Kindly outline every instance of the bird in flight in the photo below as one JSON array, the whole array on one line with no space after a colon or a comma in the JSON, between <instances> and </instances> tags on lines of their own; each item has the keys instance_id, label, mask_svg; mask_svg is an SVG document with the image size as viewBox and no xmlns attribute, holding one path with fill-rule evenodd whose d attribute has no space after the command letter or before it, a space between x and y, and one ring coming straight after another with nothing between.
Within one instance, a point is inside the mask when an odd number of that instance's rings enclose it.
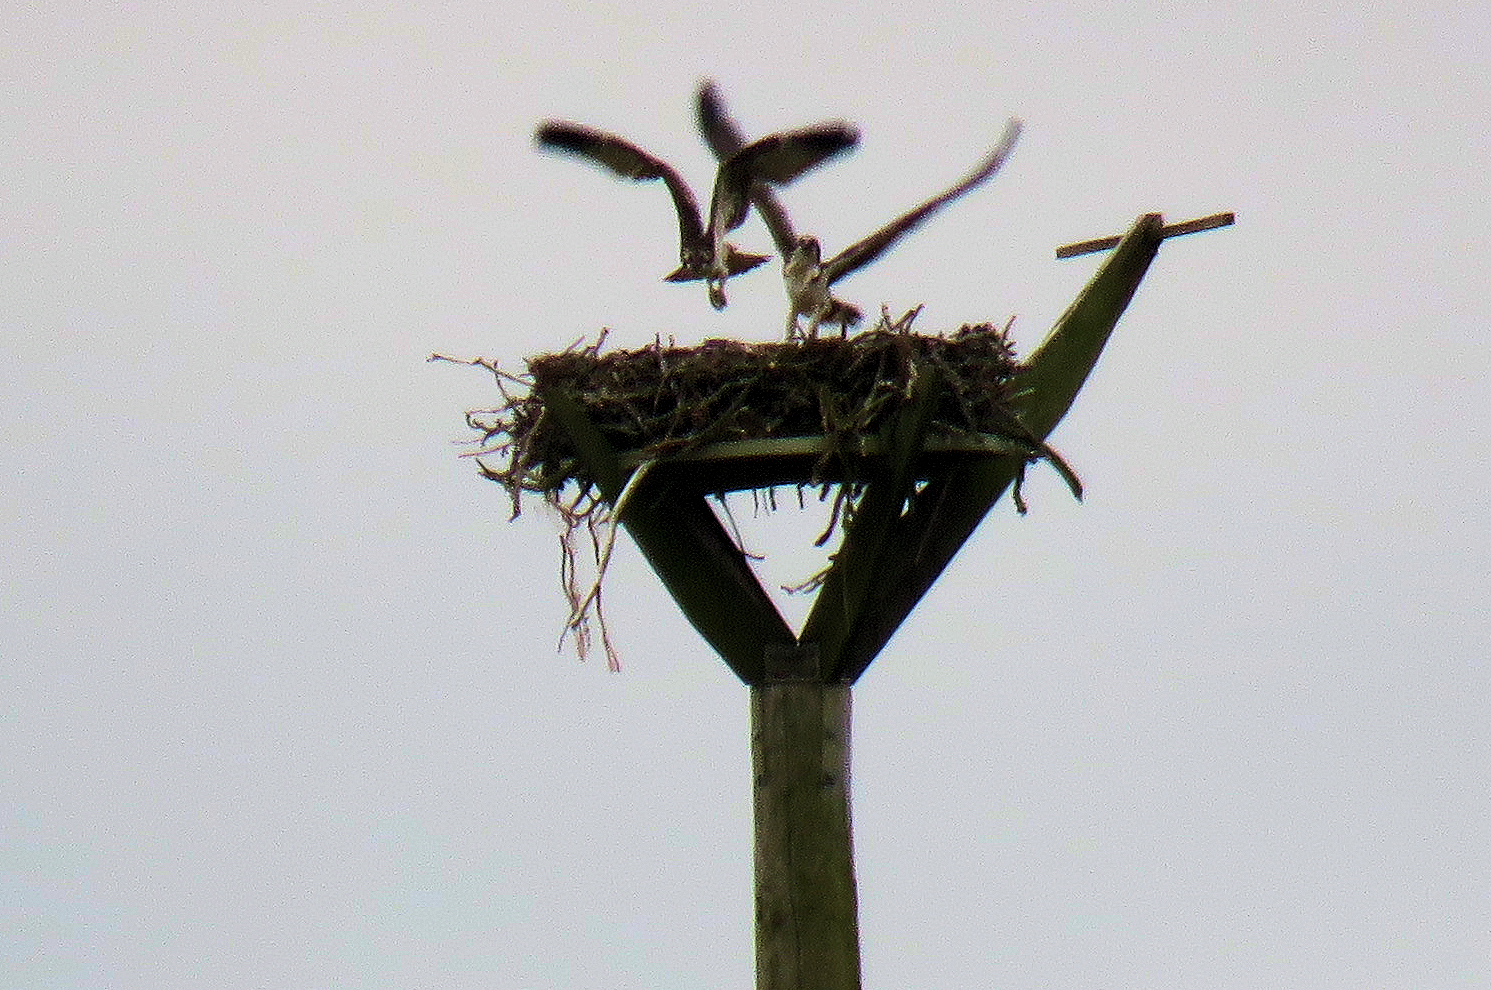
<instances>
[{"instance_id":1,"label":"bird in flight","mask_svg":"<svg viewBox=\"0 0 1491 990\"><path fill-rule=\"evenodd\" d=\"M757 183L751 191L753 201L772 233L784 260L783 273L790 305L787 327L788 339L797 336L816 337L822 323L839 323L842 332L862 317L858 308L831 295L832 284L875 260L888 248L938 210L992 176L1007 159L1022 130L1019 120L1011 119L993 150L962 180L825 261L818 240L810 235L795 235L772 191ZM698 113L700 128L717 157L725 157L744 140L739 130L729 117L715 87L707 82L699 92ZM808 319L807 331L800 329L799 318Z\"/></svg>"},{"instance_id":2,"label":"bird in flight","mask_svg":"<svg viewBox=\"0 0 1491 990\"><path fill-rule=\"evenodd\" d=\"M744 135L725 109L718 89L711 80L701 83L697 98L696 116L699 128L706 142L719 160L724 161L747 145ZM770 233L784 264L791 256L797 245L797 237L784 209L769 185L755 181L750 190L751 202ZM861 314L857 307L831 296L829 312L822 322L839 323L844 327L859 322Z\"/></svg>"},{"instance_id":3,"label":"bird in flight","mask_svg":"<svg viewBox=\"0 0 1491 990\"><path fill-rule=\"evenodd\" d=\"M539 146L585 157L622 177L640 181L662 179L672 196L680 230L679 267L663 278L673 283L705 279L711 303L718 310L726 305L724 286L729 277L749 270L768 260L769 256L743 253L724 240L726 235L743 224L751 204L750 189L759 183L788 184L824 161L853 147L858 142L858 131L840 122L773 134L739 148L722 160L716 176L707 223L703 221L694 195L674 168L620 137L577 124L553 121L541 124L536 133Z\"/></svg>"}]
</instances>

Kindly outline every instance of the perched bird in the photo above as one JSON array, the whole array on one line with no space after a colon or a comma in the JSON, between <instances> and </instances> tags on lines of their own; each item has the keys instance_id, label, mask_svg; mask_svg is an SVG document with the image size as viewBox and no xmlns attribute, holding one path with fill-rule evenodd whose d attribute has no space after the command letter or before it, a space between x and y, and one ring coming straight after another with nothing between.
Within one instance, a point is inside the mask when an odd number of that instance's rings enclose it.
<instances>
[{"instance_id":1,"label":"perched bird","mask_svg":"<svg viewBox=\"0 0 1491 990\"><path fill-rule=\"evenodd\" d=\"M665 281L680 282L705 279L713 308L720 309L727 304L723 286L730 276L752 269L770 257L744 253L725 241L726 234L743 224L751 204L750 191L755 183L787 184L829 158L853 147L859 139L856 130L844 124L829 124L770 135L736 150L722 161L716 176L707 224L703 222L693 193L673 168L620 137L569 122L544 122L535 134L541 147L581 155L625 178L643 180L662 179L672 196L680 230L680 267L665 277Z\"/></svg>"},{"instance_id":2,"label":"perched bird","mask_svg":"<svg viewBox=\"0 0 1491 990\"><path fill-rule=\"evenodd\" d=\"M829 290L833 283L875 260L889 247L940 208L989 178L1002 166L1022 131L1020 121L1011 119L995 148L960 182L928 200L824 262L819 242L812 236L796 236L772 191L758 184L752 188L753 202L771 231L783 258L783 273L790 305L787 329L789 339L800 334L814 338L823 323L838 323L843 331L861 318L858 308L834 297ZM744 141L740 131L729 117L715 87L707 82L698 93L699 128L718 157L727 156ZM808 330L801 331L798 318L808 319Z\"/></svg>"},{"instance_id":3,"label":"perched bird","mask_svg":"<svg viewBox=\"0 0 1491 990\"><path fill-rule=\"evenodd\" d=\"M816 337L821 323L841 322L841 331L853 320L841 321L845 310L857 315L857 310L833 297L829 291L835 282L872 262L897 241L943 206L989 178L1001 167L1017 140L1021 129L1020 121L1012 119L992 152L962 180L825 261L818 240L810 235L800 235L784 263L784 277L790 302L787 329L789 339L799 332L799 316L809 321L804 337Z\"/></svg>"}]
</instances>

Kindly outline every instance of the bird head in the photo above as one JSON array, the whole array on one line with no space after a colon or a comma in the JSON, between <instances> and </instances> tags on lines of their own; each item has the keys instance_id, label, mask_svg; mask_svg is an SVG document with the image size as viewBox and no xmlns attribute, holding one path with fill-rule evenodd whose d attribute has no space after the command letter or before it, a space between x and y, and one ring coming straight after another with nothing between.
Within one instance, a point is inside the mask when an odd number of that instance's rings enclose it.
<instances>
[{"instance_id":1,"label":"bird head","mask_svg":"<svg viewBox=\"0 0 1491 990\"><path fill-rule=\"evenodd\" d=\"M806 259L816 266L821 262L821 247L817 238L811 235L800 235L796 238L793 254L796 259Z\"/></svg>"}]
</instances>

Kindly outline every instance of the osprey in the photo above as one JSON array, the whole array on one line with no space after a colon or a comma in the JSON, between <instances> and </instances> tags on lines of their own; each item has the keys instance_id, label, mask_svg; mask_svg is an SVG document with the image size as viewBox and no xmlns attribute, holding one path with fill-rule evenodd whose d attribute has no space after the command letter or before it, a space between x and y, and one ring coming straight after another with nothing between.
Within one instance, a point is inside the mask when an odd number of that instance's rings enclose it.
<instances>
[{"instance_id":1,"label":"osprey","mask_svg":"<svg viewBox=\"0 0 1491 990\"><path fill-rule=\"evenodd\" d=\"M711 81L705 81L700 88L697 99L697 123L707 143L720 161L727 160L747 145L745 137L726 111L717 88ZM791 223L779 201L768 185L757 181L752 186L750 194L751 201L770 233L782 259L791 297L792 274L787 268L798 242ZM860 321L862 315L856 306L829 296L829 311L822 322L838 322L845 328Z\"/></svg>"},{"instance_id":2,"label":"osprey","mask_svg":"<svg viewBox=\"0 0 1491 990\"><path fill-rule=\"evenodd\" d=\"M751 204L750 191L758 183L787 184L829 158L853 147L859 139L856 130L844 124L829 124L771 135L736 150L722 161L716 176L707 224L703 222L693 193L672 167L620 137L572 123L550 121L539 126L535 137L542 147L581 155L621 176L640 181L662 178L672 197L680 228L680 266L664 278L672 283L705 279L711 303L718 310L726 305L724 285L729 276L750 270L768 260L770 256L742 253L723 239L744 222Z\"/></svg>"},{"instance_id":3,"label":"osprey","mask_svg":"<svg viewBox=\"0 0 1491 990\"><path fill-rule=\"evenodd\" d=\"M923 203L824 262L818 240L811 236L794 236L782 210L769 189L757 184L752 191L753 202L772 232L784 259L783 274L790 305L787 327L788 339L800 334L799 317L807 317L809 329L802 335L815 338L822 323L839 323L842 331L861 318L858 308L832 296L830 289L833 283L875 260L890 246L946 204L989 178L1001 167L1019 137L1021 122L1011 119L994 149L960 182ZM744 139L728 117L713 85L706 83L700 90L698 104L699 125L716 155L724 157Z\"/></svg>"}]
</instances>

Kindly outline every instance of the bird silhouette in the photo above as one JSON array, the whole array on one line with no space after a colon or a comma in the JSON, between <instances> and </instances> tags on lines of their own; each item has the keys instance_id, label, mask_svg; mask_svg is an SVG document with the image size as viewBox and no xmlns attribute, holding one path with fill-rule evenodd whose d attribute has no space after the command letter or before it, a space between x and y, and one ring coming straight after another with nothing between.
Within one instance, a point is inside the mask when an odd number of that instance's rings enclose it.
<instances>
[{"instance_id":1,"label":"bird silhouette","mask_svg":"<svg viewBox=\"0 0 1491 990\"><path fill-rule=\"evenodd\" d=\"M724 161L747 145L745 136L726 110L717 86L710 80L701 84L697 97L696 115L699 128L707 144L719 160ZM751 201L771 235L784 265L797 247L797 237L785 210L769 185L756 181L750 189ZM821 322L838 323L845 328L861 320L859 308L831 296L830 311Z\"/></svg>"},{"instance_id":2,"label":"bird silhouette","mask_svg":"<svg viewBox=\"0 0 1491 990\"><path fill-rule=\"evenodd\" d=\"M743 146L722 160L716 175L707 224L703 221L693 193L674 168L621 137L578 124L552 120L540 125L535 135L541 147L582 156L624 178L640 181L662 179L671 194L679 224L679 267L663 278L674 283L705 279L711 304L718 310L726 305L724 286L729 277L763 264L771 256L743 253L724 240L726 235L744 222L751 204L750 189L758 183L787 184L824 161L853 147L859 138L855 129L839 122L774 134Z\"/></svg>"},{"instance_id":3,"label":"bird silhouette","mask_svg":"<svg viewBox=\"0 0 1491 990\"><path fill-rule=\"evenodd\" d=\"M993 150L963 179L825 261L818 239L810 235L795 235L785 213L771 190L757 182L750 191L753 203L772 233L783 259L783 273L790 306L787 324L787 336L815 337L822 323L839 323L842 332L862 318L858 308L833 296L829 289L835 282L874 261L893 244L948 203L990 178L1003 164L1018 139L1022 124L1011 118ZM726 158L742 145L743 135L726 111L715 85L705 82L698 94L698 118L701 131L717 157ZM801 331L798 318L808 319L807 331Z\"/></svg>"}]
</instances>

